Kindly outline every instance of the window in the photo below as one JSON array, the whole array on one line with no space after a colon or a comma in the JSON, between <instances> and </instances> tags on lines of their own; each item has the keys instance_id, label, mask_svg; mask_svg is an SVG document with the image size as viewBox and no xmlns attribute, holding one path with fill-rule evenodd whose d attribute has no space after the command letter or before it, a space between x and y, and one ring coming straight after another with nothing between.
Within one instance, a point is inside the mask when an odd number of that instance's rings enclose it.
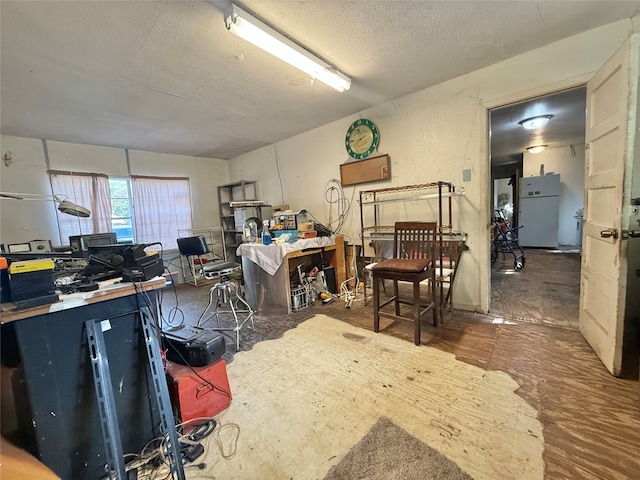
<instances>
[{"instance_id":1,"label":"window","mask_svg":"<svg viewBox=\"0 0 640 480\"><path fill-rule=\"evenodd\" d=\"M127 178L118 178L110 177L109 179L112 214L111 215L112 231L116 233L117 237L119 243L135 243L131 188L131 180Z\"/></svg>"},{"instance_id":2,"label":"window","mask_svg":"<svg viewBox=\"0 0 640 480\"><path fill-rule=\"evenodd\" d=\"M98 174L59 172L51 171L50 175L53 192L61 198L66 198L91 210L91 217L81 218L58 213L58 220L61 243L67 244L71 235L116 232L118 242L146 244L161 242L164 250L177 248L178 231L192 228L189 178L142 177L137 175L131 178L114 177Z\"/></svg>"},{"instance_id":3,"label":"window","mask_svg":"<svg viewBox=\"0 0 640 480\"><path fill-rule=\"evenodd\" d=\"M63 245L69 244L69 236L75 235L107 232L111 231L111 206L109 198L109 181L107 175L81 173L49 171L53 194L62 199L68 199L73 202L88 208L91 212L91 216L87 218L75 217L57 212L60 240Z\"/></svg>"},{"instance_id":4,"label":"window","mask_svg":"<svg viewBox=\"0 0 640 480\"><path fill-rule=\"evenodd\" d=\"M177 238L178 230L192 229L191 212L191 200L189 182L188 178L173 178L132 176L134 222L136 241L140 243L150 243L161 242L165 250L172 249L177 249Z\"/></svg>"}]
</instances>

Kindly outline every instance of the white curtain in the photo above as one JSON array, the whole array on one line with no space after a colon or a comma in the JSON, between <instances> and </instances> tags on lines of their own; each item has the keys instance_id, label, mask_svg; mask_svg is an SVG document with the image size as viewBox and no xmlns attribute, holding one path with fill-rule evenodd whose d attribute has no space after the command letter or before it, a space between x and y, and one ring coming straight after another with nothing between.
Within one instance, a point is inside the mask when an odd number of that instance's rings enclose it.
<instances>
[{"instance_id":1,"label":"white curtain","mask_svg":"<svg viewBox=\"0 0 640 480\"><path fill-rule=\"evenodd\" d=\"M133 204L136 242L146 244L161 242L164 251L177 249L178 230L192 228L190 189L188 178L165 178L132 176L133 190Z\"/></svg>"},{"instance_id":2,"label":"white curtain","mask_svg":"<svg viewBox=\"0 0 640 480\"><path fill-rule=\"evenodd\" d=\"M51 171L50 176L53 194L57 196L62 200L67 199L90 210L92 214L87 218L74 217L57 211L61 244L65 245L69 243L69 236L76 235L110 232L112 227L111 220L111 207L109 181L107 175Z\"/></svg>"}]
</instances>

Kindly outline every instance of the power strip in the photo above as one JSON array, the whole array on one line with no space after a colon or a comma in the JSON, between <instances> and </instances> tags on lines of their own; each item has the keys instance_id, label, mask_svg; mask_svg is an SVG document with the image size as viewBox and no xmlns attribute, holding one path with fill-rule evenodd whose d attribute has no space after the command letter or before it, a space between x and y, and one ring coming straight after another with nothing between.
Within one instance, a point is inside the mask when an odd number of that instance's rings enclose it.
<instances>
[{"instance_id":1,"label":"power strip","mask_svg":"<svg viewBox=\"0 0 640 480\"><path fill-rule=\"evenodd\" d=\"M201 456L204 452L204 446L199 443L195 444L191 444L181 443L181 452L182 458L185 463L189 463L194 461Z\"/></svg>"}]
</instances>

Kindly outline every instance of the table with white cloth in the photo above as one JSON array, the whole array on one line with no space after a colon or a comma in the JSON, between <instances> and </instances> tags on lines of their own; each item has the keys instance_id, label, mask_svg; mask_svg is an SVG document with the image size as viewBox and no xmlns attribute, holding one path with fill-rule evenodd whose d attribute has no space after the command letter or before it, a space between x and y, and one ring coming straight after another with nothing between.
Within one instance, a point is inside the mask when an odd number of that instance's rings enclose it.
<instances>
[{"instance_id":1,"label":"table with white cloth","mask_svg":"<svg viewBox=\"0 0 640 480\"><path fill-rule=\"evenodd\" d=\"M305 271L322 263L334 267L337 289L346 278L346 273L343 235L319 237L304 239L300 239L292 243L274 244L268 245L245 243L239 245L236 251L236 255L242 258L242 265L246 299L252 308L262 313L283 312L292 313L291 294L291 279L297 274L296 267L302 264Z\"/></svg>"}]
</instances>

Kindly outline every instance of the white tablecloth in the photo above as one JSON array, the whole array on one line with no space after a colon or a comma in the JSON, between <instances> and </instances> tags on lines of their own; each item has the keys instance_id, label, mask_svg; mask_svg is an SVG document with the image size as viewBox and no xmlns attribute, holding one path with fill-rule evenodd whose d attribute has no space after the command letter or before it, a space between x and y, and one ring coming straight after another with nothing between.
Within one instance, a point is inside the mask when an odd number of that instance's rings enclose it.
<instances>
[{"instance_id":1,"label":"white tablecloth","mask_svg":"<svg viewBox=\"0 0 640 480\"><path fill-rule=\"evenodd\" d=\"M335 236L327 236L305 239L301 239L293 243L286 243L278 245L274 244L268 245L243 243L237 247L236 255L248 258L259 266L270 275L274 275L283 262L286 255L291 252L323 247L335 245Z\"/></svg>"}]
</instances>

